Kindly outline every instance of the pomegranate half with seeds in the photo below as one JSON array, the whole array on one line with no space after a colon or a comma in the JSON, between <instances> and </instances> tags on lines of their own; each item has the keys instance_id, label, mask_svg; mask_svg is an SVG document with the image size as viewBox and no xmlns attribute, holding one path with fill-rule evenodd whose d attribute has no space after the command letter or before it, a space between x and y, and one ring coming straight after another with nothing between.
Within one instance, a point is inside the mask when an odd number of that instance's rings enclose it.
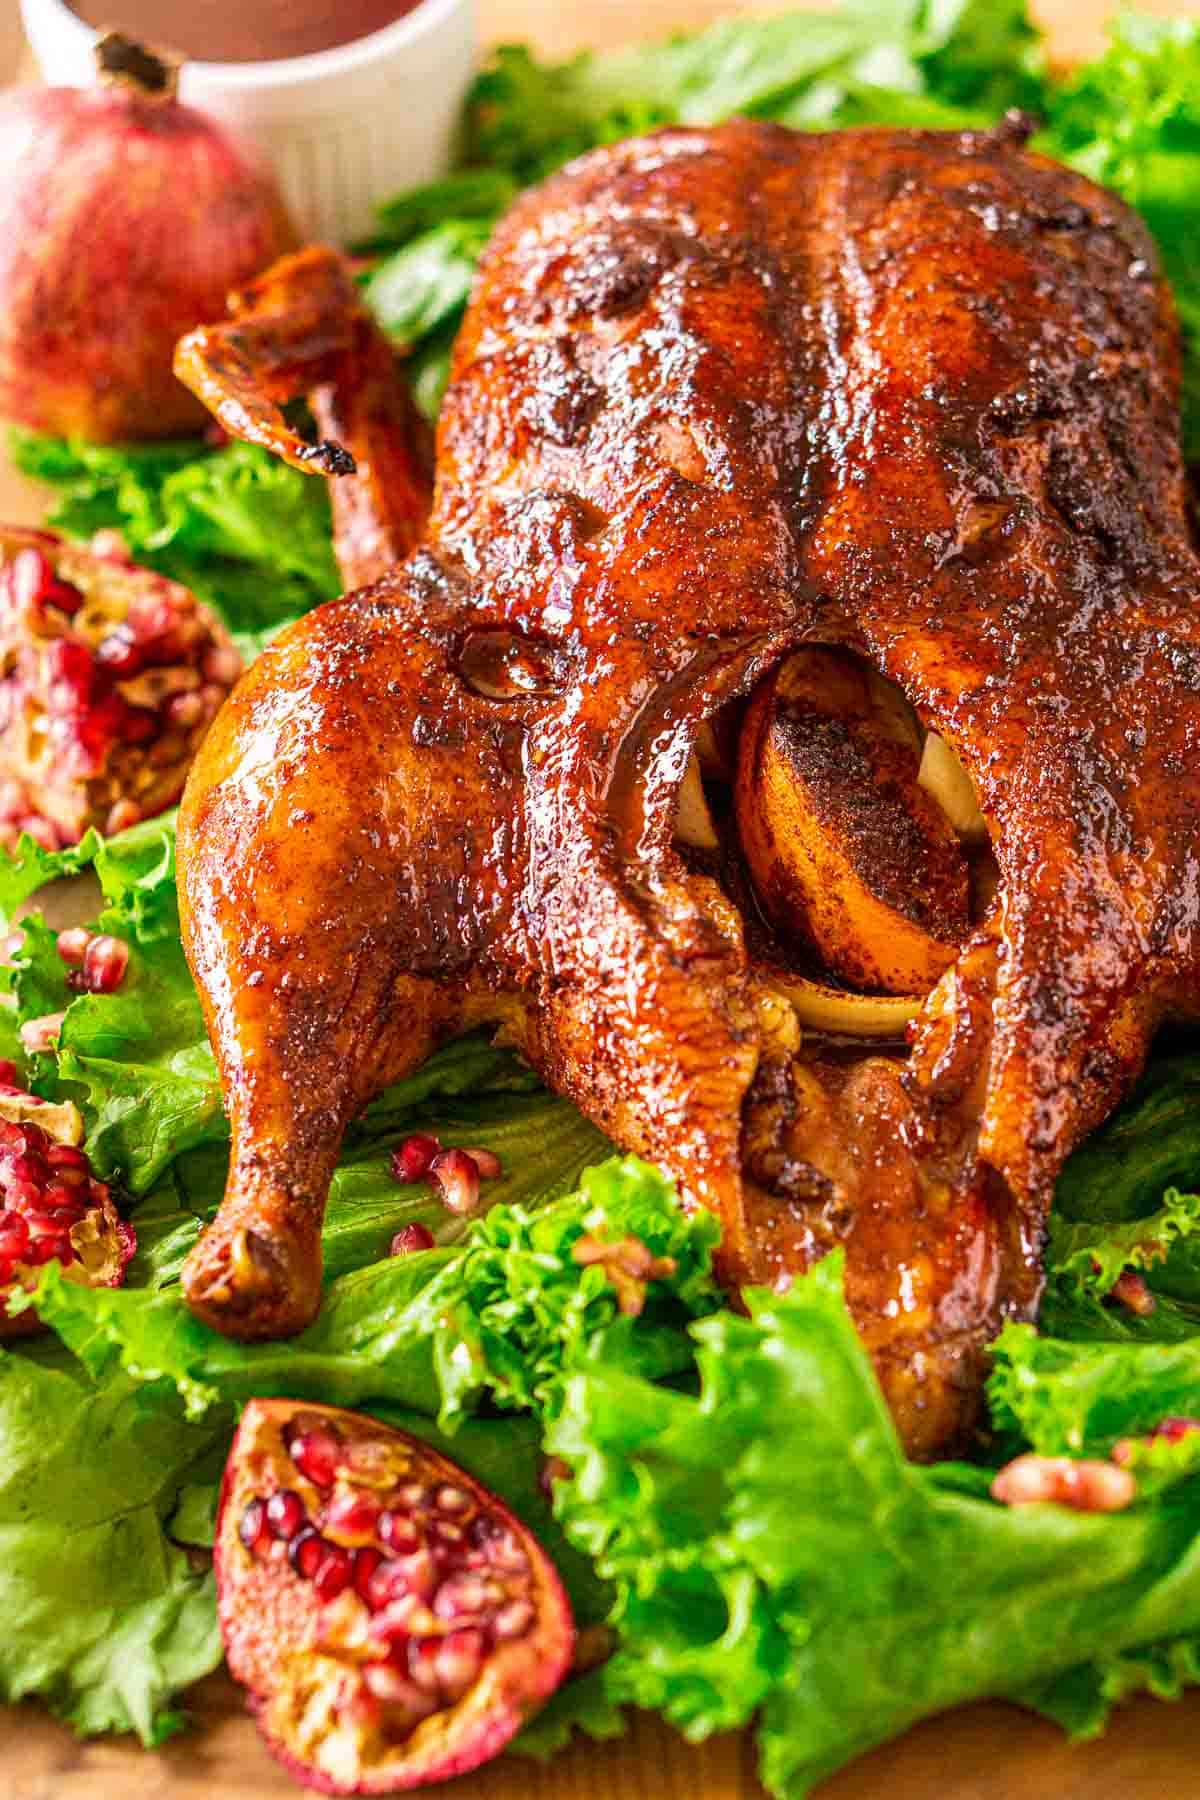
<instances>
[{"instance_id":1,"label":"pomegranate half with seeds","mask_svg":"<svg viewBox=\"0 0 1200 1800\"><path fill-rule=\"evenodd\" d=\"M558 1575L538 1543L498 1500L430 1446L361 1414L285 1400L253 1400L245 1409L225 1471L215 1548L220 1624L231 1673L250 1690L261 1731L273 1752L302 1780L327 1792L376 1794L408 1789L465 1773L494 1756L561 1683L571 1662L576 1632Z\"/></svg>"},{"instance_id":2,"label":"pomegranate half with seeds","mask_svg":"<svg viewBox=\"0 0 1200 1800\"><path fill-rule=\"evenodd\" d=\"M92 1287L119 1287L137 1245L133 1228L118 1216L107 1185L96 1180L83 1144L82 1118L73 1103L52 1104L25 1092L13 1084L11 1064L3 1064L0 1073L9 1078L0 1083L0 1340L25 1335L40 1327L36 1312L24 1311L9 1317L8 1297L33 1288L47 1263L59 1262L67 1278Z\"/></svg>"},{"instance_id":3,"label":"pomegranate half with seeds","mask_svg":"<svg viewBox=\"0 0 1200 1800\"><path fill-rule=\"evenodd\" d=\"M0 843L14 844L23 829L50 850L76 843L90 825L111 832L153 816L177 802L194 755L241 667L225 627L185 588L135 564L109 543L102 552L70 543L50 533L0 527Z\"/></svg>"}]
</instances>

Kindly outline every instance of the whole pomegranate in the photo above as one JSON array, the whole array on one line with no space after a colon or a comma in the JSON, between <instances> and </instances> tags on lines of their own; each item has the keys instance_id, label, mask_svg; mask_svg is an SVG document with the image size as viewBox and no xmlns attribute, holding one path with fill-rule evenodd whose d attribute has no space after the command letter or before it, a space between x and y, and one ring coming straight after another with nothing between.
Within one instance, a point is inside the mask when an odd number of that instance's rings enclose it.
<instances>
[{"instance_id":1,"label":"whole pomegranate","mask_svg":"<svg viewBox=\"0 0 1200 1800\"><path fill-rule=\"evenodd\" d=\"M165 437L199 431L207 420L204 408L172 375L175 341L198 324L223 315L227 292L256 274L294 242L277 188L212 121L175 100L176 65L112 33L98 45L99 88L14 89L0 104L0 413L41 431L104 442Z\"/></svg>"},{"instance_id":2,"label":"whole pomegranate","mask_svg":"<svg viewBox=\"0 0 1200 1800\"><path fill-rule=\"evenodd\" d=\"M225 1470L215 1547L219 1616L230 1671L250 1689L260 1729L273 1752L303 1781L331 1793L385 1793L439 1781L470 1771L497 1754L566 1676L576 1639L570 1608L554 1568L536 1541L499 1501L428 1445L360 1414L285 1400L252 1400L246 1408Z\"/></svg>"},{"instance_id":3,"label":"whole pomegranate","mask_svg":"<svg viewBox=\"0 0 1200 1800\"><path fill-rule=\"evenodd\" d=\"M157 814L178 801L192 757L240 670L240 660L224 627L187 589L129 561L118 547L85 548L47 533L0 526L0 844L13 845L24 830L50 850L77 842L89 825L112 832Z\"/></svg>"},{"instance_id":4,"label":"whole pomegranate","mask_svg":"<svg viewBox=\"0 0 1200 1800\"><path fill-rule=\"evenodd\" d=\"M9 1317L8 1296L34 1287L45 1264L58 1261L68 1278L93 1287L119 1287L137 1245L133 1228L119 1218L107 1186L95 1179L83 1143L82 1119L73 1103L51 1104L15 1086L13 1065L4 1062L0 1072L0 1168L0 1341L39 1329L37 1313L28 1310Z\"/></svg>"}]
</instances>

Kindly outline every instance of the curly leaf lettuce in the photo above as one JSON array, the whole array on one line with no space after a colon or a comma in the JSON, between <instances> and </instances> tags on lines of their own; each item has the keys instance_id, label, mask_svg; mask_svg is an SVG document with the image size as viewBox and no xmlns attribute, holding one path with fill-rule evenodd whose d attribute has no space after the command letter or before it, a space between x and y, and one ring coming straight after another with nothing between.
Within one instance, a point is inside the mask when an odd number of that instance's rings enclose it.
<instances>
[{"instance_id":1,"label":"curly leaf lettuce","mask_svg":"<svg viewBox=\"0 0 1200 1800\"><path fill-rule=\"evenodd\" d=\"M175 1286L92 1290L63 1280L55 1266L46 1269L37 1296L38 1310L99 1381L119 1369L146 1381L170 1380L194 1417L221 1403L278 1393L353 1405L391 1404L437 1416L444 1429L453 1429L486 1398L505 1408L539 1409L549 1404L566 1368L600 1344L610 1361L655 1377L690 1367L691 1352L680 1322L718 1304L709 1266L717 1227L707 1214L688 1220L679 1212L669 1182L635 1159L615 1159L579 1174L580 1149L559 1135L558 1175L547 1182L553 1191L578 1179L578 1188L536 1209L498 1204L469 1227L462 1244L369 1263L331 1281L319 1317L307 1331L284 1343L242 1344L226 1339L193 1317ZM571 1253L584 1235L615 1243L631 1235L674 1268L648 1286L643 1314L634 1322L621 1314L619 1293L600 1264L581 1269ZM554 1141L549 1115L565 1103L544 1100L529 1136ZM543 1169L548 1171L556 1151L545 1148ZM583 1159L594 1160L594 1143L588 1142Z\"/></svg>"},{"instance_id":2,"label":"curly leaf lettuce","mask_svg":"<svg viewBox=\"0 0 1200 1800\"><path fill-rule=\"evenodd\" d=\"M621 1639L605 1681L611 1699L656 1707L691 1737L746 1722L758 1711L763 1778L774 1794L797 1800L845 1762L932 1712L987 1694L1042 1704L1064 1717L1071 1688L1080 1724L1090 1728L1108 1698L1139 1682L1185 1679L1192 1661L1159 1647L1192 1639L1200 1629L1200 1476L1191 1472L1122 1515L1086 1515L1051 1506L1007 1509L986 1498L987 1472L908 1464L842 1298L840 1258L831 1256L782 1296L752 1293L748 1320L723 1313L693 1326L701 1388L691 1397L596 1363L572 1375L546 1442L575 1472L555 1489L564 1529L618 1590L612 1617Z\"/></svg>"}]
</instances>

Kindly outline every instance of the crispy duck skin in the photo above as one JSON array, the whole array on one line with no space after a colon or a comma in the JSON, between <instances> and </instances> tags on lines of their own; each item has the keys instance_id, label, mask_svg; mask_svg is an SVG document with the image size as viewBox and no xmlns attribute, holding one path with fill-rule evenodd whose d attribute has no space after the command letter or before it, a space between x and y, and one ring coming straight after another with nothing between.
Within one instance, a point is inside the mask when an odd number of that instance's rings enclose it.
<instances>
[{"instance_id":1,"label":"crispy duck skin","mask_svg":"<svg viewBox=\"0 0 1200 1800\"><path fill-rule=\"evenodd\" d=\"M972 1425L985 1346L1002 1321L1037 1304L1043 1222L1058 1169L1129 1086L1163 1017L1195 1015L1200 1004L1199 569L1185 517L1174 322L1144 226L1107 192L1025 150L1018 127L978 134L860 131L818 136L738 122L712 131L675 130L589 155L519 203L489 247L460 339L438 437L434 510L424 544L375 588L314 612L271 645L219 716L191 776L179 825L185 936L220 1064L235 1145L226 1200L185 1271L191 1307L222 1330L248 1338L297 1331L319 1305L319 1221L344 1126L372 1095L453 1033L489 1019L616 1141L671 1170L685 1198L720 1215L724 1279L780 1283L838 1244L846 1249L848 1298L908 1447L919 1456L946 1450ZM908 1054L835 1052L800 1037L730 898L673 845L674 804L699 727L806 642L848 646L894 682L972 776L999 866L1000 896L926 1001Z\"/></svg>"}]
</instances>

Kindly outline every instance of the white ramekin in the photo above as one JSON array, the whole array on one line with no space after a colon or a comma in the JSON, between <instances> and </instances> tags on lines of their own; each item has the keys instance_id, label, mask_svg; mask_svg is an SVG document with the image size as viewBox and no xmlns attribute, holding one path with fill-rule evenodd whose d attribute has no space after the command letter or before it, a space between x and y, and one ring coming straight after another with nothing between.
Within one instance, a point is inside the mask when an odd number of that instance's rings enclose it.
<instances>
[{"instance_id":1,"label":"white ramekin","mask_svg":"<svg viewBox=\"0 0 1200 1800\"><path fill-rule=\"evenodd\" d=\"M475 0L424 0L412 13L363 39L327 52L258 64L190 62L182 68L181 97L226 123L265 157L277 174L296 223L305 237L336 243L370 233L373 205L403 187L433 179L446 167L476 52ZM58 85L86 85L93 79L92 50L97 34L61 0L20 0L25 28L45 80Z\"/></svg>"}]
</instances>

